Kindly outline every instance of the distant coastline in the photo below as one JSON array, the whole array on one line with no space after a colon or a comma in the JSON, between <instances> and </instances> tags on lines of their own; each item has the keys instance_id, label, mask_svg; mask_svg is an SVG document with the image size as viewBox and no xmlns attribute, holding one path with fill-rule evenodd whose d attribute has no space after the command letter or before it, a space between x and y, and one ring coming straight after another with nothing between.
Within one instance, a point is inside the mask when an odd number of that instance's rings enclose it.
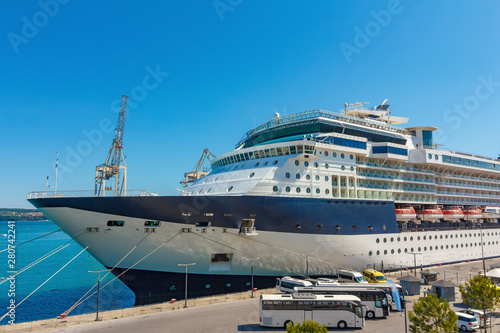
<instances>
[{"instance_id":1,"label":"distant coastline","mask_svg":"<svg viewBox=\"0 0 500 333\"><path fill-rule=\"evenodd\" d=\"M0 208L0 221L45 221L49 220L44 214L36 209L22 209L4 208Z\"/></svg>"}]
</instances>

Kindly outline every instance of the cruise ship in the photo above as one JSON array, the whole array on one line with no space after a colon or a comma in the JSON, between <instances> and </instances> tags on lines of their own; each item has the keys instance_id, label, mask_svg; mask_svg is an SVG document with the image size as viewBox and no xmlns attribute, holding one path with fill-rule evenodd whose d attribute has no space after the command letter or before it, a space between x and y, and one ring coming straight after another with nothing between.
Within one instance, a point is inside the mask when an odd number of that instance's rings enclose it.
<instances>
[{"instance_id":1,"label":"cruise ship","mask_svg":"<svg viewBox=\"0 0 500 333\"><path fill-rule=\"evenodd\" d=\"M74 195L70 193L31 192L27 199L54 222L134 291L137 305L184 297L186 269L189 275L188 297L220 294L251 289L252 277L256 288L271 287L280 276L330 276L340 269L388 269L459 262L500 256L500 160L440 148L433 140L434 126L403 128L408 118L393 116L386 102L371 108L360 103L345 106L339 113L317 109L284 116L275 114L273 119L247 132L233 151L214 157L209 170L177 196L158 196L143 192L118 196Z\"/></svg>"}]
</instances>

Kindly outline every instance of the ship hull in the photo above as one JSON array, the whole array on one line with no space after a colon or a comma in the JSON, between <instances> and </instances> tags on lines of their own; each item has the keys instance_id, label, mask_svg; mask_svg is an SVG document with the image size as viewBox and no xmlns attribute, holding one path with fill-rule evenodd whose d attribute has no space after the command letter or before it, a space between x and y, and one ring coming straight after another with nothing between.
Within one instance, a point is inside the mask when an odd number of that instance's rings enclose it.
<instances>
[{"instance_id":1,"label":"ship hull","mask_svg":"<svg viewBox=\"0 0 500 333\"><path fill-rule=\"evenodd\" d=\"M480 230L459 230L408 232L399 232L392 202L379 203L357 200L334 200L240 196L230 197L199 197L195 203L191 197L50 198L29 200L70 236L105 266L135 292L137 304L184 298L185 268L178 264L195 263L189 267L188 284L188 297L195 297L247 290L251 288L251 261L254 266L254 286L258 288L273 287L275 278L286 275L299 276L330 276L338 269L350 269L361 270L368 267L380 269L422 266L471 260L481 258ZM500 255L498 242L500 229L495 227L484 233L484 257L495 257ZM249 234L240 234L239 224L244 217L255 219L256 232ZM406 252L423 252L416 262ZM151 227L149 221L160 221L159 227ZM123 220L123 224L110 222Z\"/></svg>"}]
</instances>

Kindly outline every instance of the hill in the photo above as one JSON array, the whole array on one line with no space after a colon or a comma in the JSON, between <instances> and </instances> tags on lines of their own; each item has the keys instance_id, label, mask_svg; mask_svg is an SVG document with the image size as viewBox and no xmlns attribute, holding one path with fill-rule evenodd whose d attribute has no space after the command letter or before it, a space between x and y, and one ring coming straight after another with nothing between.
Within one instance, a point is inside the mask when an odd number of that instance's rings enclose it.
<instances>
[{"instance_id":1,"label":"hill","mask_svg":"<svg viewBox=\"0 0 500 333\"><path fill-rule=\"evenodd\" d=\"M48 218L41 212L36 209L22 209L4 208L0 208L0 221L37 221L48 220Z\"/></svg>"}]
</instances>

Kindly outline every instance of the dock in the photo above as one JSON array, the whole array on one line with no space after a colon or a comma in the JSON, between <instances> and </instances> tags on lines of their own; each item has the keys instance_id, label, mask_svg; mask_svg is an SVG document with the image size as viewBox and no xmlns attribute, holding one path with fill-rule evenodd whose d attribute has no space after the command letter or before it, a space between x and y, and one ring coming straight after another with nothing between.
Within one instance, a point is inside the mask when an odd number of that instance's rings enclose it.
<instances>
[{"instance_id":1,"label":"dock","mask_svg":"<svg viewBox=\"0 0 500 333\"><path fill-rule=\"evenodd\" d=\"M99 332L103 331L121 333L142 331L153 332L183 332L187 333L210 332L218 333L233 332L285 332L285 329L267 328L259 326L258 302L261 294L276 293L274 288L256 291L251 299L251 291L192 299L188 299L186 308L184 308L184 300L154 304L99 313L100 321L95 321L96 317L95 313L71 316L61 319L52 319L1 326L0 332ZM434 271L439 273L438 278L457 284L462 284L482 272L483 265L481 260L468 262L430 267ZM362 331L373 333L400 333L405 331L404 312L393 312L385 319L376 319L366 320L366 326ZM500 332L500 309L496 309L492 314L492 328L490 332ZM386 277L396 282L398 277L408 274L416 274L411 270L385 272ZM458 288L456 288L456 300L450 303L450 307L455 310L465 309ZM412 310L414 302L424 295L424 289L429 286L422 286L420 295L407 296L408 304L408 310ZM500 261L499 259L487 259L486 263L487 271L490 265ZM347 329L342 332L359 332L359 329ZM420 278L420 268L417 268L416 275ZM394 328L388 332L388 327Z\"/></svg>"}]
</instances>

